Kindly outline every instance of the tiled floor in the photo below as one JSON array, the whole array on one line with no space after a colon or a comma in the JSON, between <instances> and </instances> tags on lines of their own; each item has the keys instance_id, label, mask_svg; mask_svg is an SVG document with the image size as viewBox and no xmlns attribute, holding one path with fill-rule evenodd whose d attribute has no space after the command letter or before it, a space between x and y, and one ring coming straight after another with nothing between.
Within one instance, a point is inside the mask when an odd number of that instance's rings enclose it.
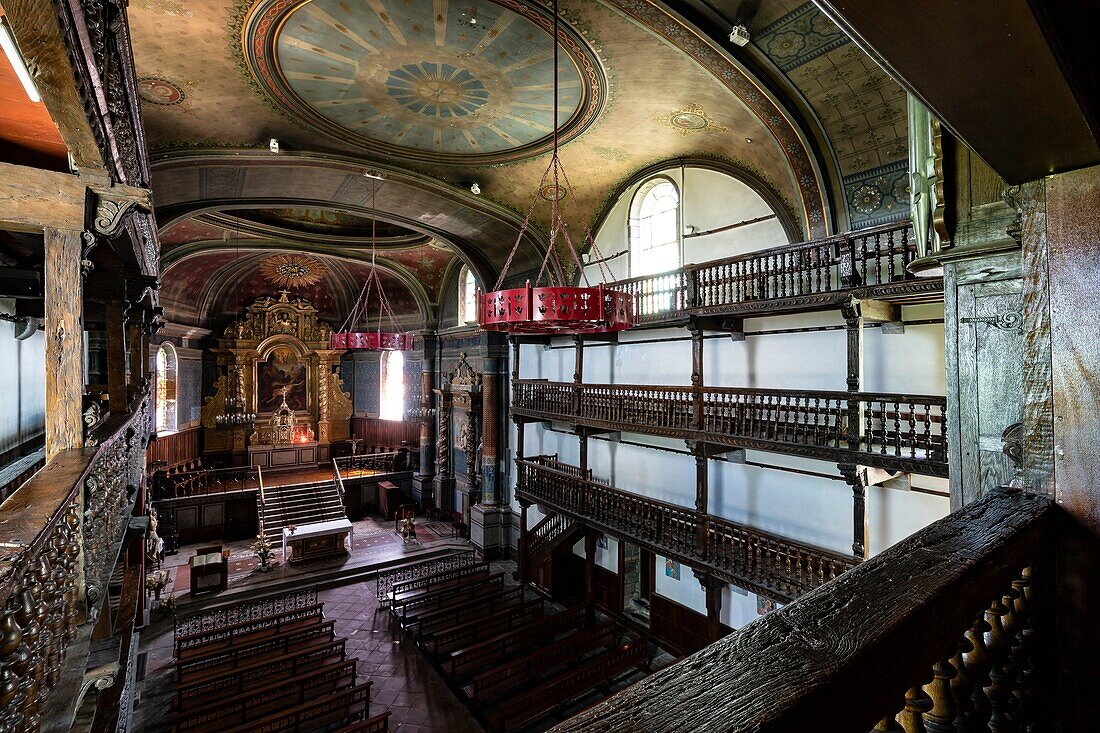
<instances>
[{"instance_id":1,"label":"tiled floor","mask_svg":"<svg viewBox=\"0 0 1100 733\"><path fill-rule=\"evenodd\" d=\"M358 669L363 677L372 680L372 711L391 710L390 729L410 733L461 733L481 731L481 727L447 687L441 677L421 653L413 641L406 638L385 609L378 608L372 585L366 583L321 591L319 599L325 601L325 616L336 621L336 634L346 638L349 655L359 659Z\"/></svg>"}]
</instances>

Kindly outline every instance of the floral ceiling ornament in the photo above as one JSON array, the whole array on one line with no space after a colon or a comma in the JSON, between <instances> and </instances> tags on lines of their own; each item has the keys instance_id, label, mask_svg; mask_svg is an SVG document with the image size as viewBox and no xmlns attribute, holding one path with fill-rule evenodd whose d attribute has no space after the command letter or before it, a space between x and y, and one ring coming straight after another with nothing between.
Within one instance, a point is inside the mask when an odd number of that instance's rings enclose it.
<instances>
[{"instance_id":1,"label":"floral ceiling ornament","mask_svg":"<svg viewBox=\"0 0 1100 733\"><path fill-rule=\"evenodd\" d=\"M729 133L731 129L713 121L698 103L693 102L683 108L665 115L659 114L654 117L654 121L659 124L674 128L680 135L685 137L697 133L706 132Z\"/></svg>"},{"instance_id":2,"label":"floral ceiling ornament","mask_svg":"<svg viewBox=\"0 0 1100 733\"><path fill-rule=\"evenodd\" d=\"M298 254L281 254L267 258L260 263L259 269L261 274L270 282L280 288L299 288L314 285L321 281L326 271L325 265L316 259Z\"/></svg>"}]
</instances>

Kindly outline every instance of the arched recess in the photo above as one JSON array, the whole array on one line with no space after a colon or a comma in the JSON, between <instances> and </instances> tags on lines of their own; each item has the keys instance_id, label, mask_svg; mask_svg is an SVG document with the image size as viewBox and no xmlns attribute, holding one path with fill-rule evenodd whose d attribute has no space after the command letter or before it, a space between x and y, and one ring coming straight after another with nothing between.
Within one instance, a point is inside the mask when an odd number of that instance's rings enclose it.
<instances>
[{"instance_id":1,"label":"arched recess","mask_svg":"<svg viewBox=\"0 0 1100 733\"><path fill-rule=\"evenodd\" d=\"M592 233L600 232L615 205L624 194L642 182L672 168L696 168L714 171L727 175L743 183L762 198L775 214L790 243L801 241L805 235L797 218L786 201L771 185L756 174L732 162L704 157L690 157L665 160L645 167L634 174L619 186L598 214L592 227Z\"/></svg>"}]
</instances>

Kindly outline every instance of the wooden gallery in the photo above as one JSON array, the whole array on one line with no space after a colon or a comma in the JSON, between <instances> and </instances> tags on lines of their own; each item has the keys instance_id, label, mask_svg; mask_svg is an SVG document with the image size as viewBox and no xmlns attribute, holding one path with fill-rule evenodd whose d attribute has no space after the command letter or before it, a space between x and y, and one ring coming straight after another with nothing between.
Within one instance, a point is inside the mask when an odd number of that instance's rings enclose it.
<instances>
[{"instance_id":1,"label":"wooden gallery","mask_svg":"<svg viewBox=\"0 0 1100 733\"><path fill-rule=\"evenodd\" d=\"M1081 731L1095 728L1100 647L1100 413L1100 94L1090 33L1100 19L1095 2L802 0L0 0L0 733L538 733Z\"/></svg>"}]
</instances>

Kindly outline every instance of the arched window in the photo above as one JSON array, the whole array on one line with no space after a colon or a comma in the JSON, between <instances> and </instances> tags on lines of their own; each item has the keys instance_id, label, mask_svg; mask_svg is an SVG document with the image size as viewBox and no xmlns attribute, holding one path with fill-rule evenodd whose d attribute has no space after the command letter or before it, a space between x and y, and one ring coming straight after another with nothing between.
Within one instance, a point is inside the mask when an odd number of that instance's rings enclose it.
<instances>
[{"instance_id":1,"label":"arched window","mask_svg":"<svg viewBox=\"0 0 1100 733\"><path fill-rule=\"evenodd\" d=\"M380 412L379 416L381 420L400 421L404 419L405 386L404 381L404 358L401 351L390 351L383 354L381 376Z\"/></svg>"},{"instance_id":2,"label":"arched window","mask_svg":"<svg viewBox=\"0 0 1100 733\"><path fill-rule=\"evenodd\" d=\"M477 285L474 273L468 266L463 266L460 271L459 276L458 303L458 319L460 325L476 321L477 317L476 291Z\"/></svg>"},{"instance_id":3,"label":"arched window","mask_svg":"<svg viewBox=\"0 0 1100 733\"><path fill-rule=\"evenodd\" d=\"M655 274L679 268L681 263L680 210L680 198L678 189L672 181L662 176L645 182L637 191L631 206L629 235L630 239L630 273L632 277Z\"/></svg>"},{"instance_id":4,"label":"arched window","mask_svg":"<svg viewBox=\"0 0 1100 733\"><path fill-rule=\"evenodd\" d=\"M155 428L157 432L168 432L177 430L177 383L178 361L174 347L170 344L162 344L156 353L155 372L155 413L156 424Z\"/></svg>"}]
</instances>

